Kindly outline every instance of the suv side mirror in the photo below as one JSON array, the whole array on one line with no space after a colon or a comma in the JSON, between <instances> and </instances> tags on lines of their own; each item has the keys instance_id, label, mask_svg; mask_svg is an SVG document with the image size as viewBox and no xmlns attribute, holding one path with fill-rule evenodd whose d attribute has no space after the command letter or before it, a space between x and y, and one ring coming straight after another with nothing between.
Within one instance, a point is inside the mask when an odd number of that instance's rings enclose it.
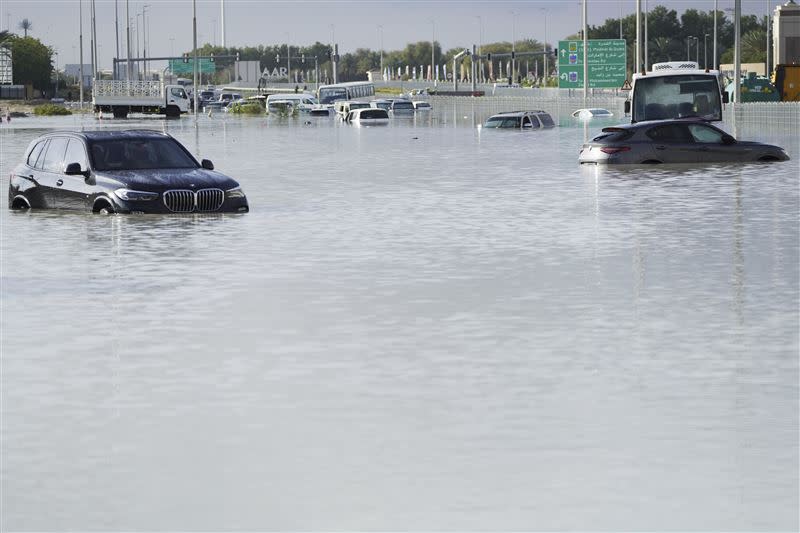
<instances>
[{"instance_id":1,"label":"suv side mirror","mask_svg":"<svg viewBox=\"0 0 800 533\"><path fill-rule=\"evenodd\" d=\"M203 159L201 162L201 166L203 169L210 170L214 170L214 167L213 162L207 159Z\"/></svg>"},{"instance_id":2,"label":"suv side mirror","mask_svg":"<svg viewBox=\"0 0 800 533\"><path fill-rule=\"evenodd\" d=\"M728 104L729 102L729 95L726 91L722 93L722 101L724 104Z\"/></svg>"},{"instance_id":3,"label":"suv side mirror","mask_svg":"<svg viewBox=\"0 0 800 533\"><path fill-rule=\"evenodd\" d=\"M66 165L64 173L67 175L85 175L87 178L89 174L88 169L84 171L82 168L80 163L74 162Z\"/></svg>"}]
</instances>

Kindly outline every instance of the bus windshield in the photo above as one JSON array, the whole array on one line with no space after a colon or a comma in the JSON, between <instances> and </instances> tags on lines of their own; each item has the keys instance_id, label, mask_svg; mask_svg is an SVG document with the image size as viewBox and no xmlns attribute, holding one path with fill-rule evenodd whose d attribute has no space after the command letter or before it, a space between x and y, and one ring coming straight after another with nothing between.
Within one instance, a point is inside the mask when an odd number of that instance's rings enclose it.
<instances>
[{"instance_id":1,"label":"bus windshield","mask_svg":"<svg viewBox=\"0 0 800 533\"><path fill-rule=\"evenodd\" d=\"M342 100L347 99L347 89L339 87L337 88L331 87L327 88L322 87L319 91L319 98L320 104L331 104L338 100Z\"/></svg>"},{"instance_id":2,"label":"bus windshield","mask_svg":"<svg viewBox=\"0 0 800 533\"><path fill-rule=\"evenodd\" d=\"M691 117L698 117L712 121L722 121L722 114L719 85L716 75L698 74L679 74L681 75L644 77L636 79L633 96L632 122Z\"/></svg>"}]
</instances>

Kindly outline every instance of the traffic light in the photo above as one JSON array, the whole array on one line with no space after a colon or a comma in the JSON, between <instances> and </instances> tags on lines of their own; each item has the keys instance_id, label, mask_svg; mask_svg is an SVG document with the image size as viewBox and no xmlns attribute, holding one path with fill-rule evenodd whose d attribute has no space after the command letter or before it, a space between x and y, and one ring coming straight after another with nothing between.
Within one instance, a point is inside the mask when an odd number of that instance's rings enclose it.
<instances>
[{"instance_id":1,"label":"traffic light","mask_svg":"<svg viewBox=\"0 0 800 533\"><path fill-rule=\"evenodd\" d=\"M512 51L511 54L511 59L514 60L515 58L515 51Z\"/></svg>"},{"instance_id":2,"label":"traffic light","mask_svg":"<svg viewBox=\"0 0 800 533\"><path fill-rule=\"evenodd\" d=\"M240 59L240 53L238 52L236 52L236 61L238 62Z\"/></svg>"},{"instance_id":3,"label":"traffic light","mask_svg":"<svg viewBox=\"0 0 800 533\"><path fill-rule=\"evenodd\" d=\"M304 65L305 61L305 56L303 53L301 56L301 61Z\"/></svg>"},{"instance_id":4,"label":"traffic light","mask_svg":"<svg viewBox=\"0 0 800 533\"><path fill-rule=\"evenodd\" d=\"M280 55L278 54L276 54L276 62L278 62L279 64L280 60Z\"/></svg>"},{"instance_id":5,"label":"traffic light","mask_svg":"<svg viewBox=\"0 0 800 533\"><path fill-rule=\"evenodd\" d=\"M210 60L212 63L215 62L214 53L211 53L210 56Z\"/></svg>"},{"instance_id":6,"label":"traffic light","mask_svg":"<svg viewBox=\"0 0 800 533\"><path fill-rule=\"evenodd\" d=\"M188 53L184 53L183 56L183 63L188 63L189 61L189 55Z\"/></svg>"},{"instance_id":7,"label":"traffic light","mask_svg":"<svg viewBox=\"0 0 800 533\"><path fill-rule=\"evenodd\" d=\"M487 53L486 56L487 61L491 61L492 59L492 55L491 53Z\"/></svg>"}]
</instances>

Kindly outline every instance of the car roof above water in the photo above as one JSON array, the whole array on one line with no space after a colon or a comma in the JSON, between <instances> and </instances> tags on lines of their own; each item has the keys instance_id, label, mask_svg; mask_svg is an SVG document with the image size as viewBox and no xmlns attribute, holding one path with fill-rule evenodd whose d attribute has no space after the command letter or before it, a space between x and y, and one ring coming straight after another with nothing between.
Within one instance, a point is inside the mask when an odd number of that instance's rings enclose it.
<instances>
[{"instance_id":1,"label":"car roof above water","mask_svg":"<svg viewBox=\"0 0 800 533\"><path fill-rule=\"evenodd\" d=\"M101 130L79 131L68 131L70 130L48 132L41 137L48 136L68 135L82 137L89 140L128 139L144 139L171 138L169 134L154 130L146 130Z\"/></svg>"},{"instance_id":2,"label":"car roof above water","mask_svg":"<svg viewBox=\"0 0 800 533\"><path fill-rule=\"evenodd\" d=\"M632 130L651 127L664 124L709 124L709 121L696 117L687 117L689 118L666 119L643 121L632 123L624 123L617 125L604 128L601 131L617 131L623 129L628 130Z\"/></svg>"}]
</instances>

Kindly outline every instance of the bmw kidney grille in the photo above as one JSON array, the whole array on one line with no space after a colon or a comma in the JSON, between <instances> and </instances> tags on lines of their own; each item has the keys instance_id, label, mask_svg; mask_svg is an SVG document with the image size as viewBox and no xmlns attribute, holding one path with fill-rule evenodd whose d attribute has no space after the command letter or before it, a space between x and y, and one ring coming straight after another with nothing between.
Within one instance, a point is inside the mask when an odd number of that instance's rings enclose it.
<instances>
[{"instance_id":1,"label":"bmw kidney grille","mask_svg":"<svg viewBox=\"0 0 800 533\"><path fill-rule=\"evenodd\" d=\"M163 195L163 200L166 207L173 212L185 213L197 211L201 212L218 211L224 202L224 191L221 189L212 188L210 189L201 189L197 191L185 190L174 190L166 191Z\"/></svg>"}]
</instances>

